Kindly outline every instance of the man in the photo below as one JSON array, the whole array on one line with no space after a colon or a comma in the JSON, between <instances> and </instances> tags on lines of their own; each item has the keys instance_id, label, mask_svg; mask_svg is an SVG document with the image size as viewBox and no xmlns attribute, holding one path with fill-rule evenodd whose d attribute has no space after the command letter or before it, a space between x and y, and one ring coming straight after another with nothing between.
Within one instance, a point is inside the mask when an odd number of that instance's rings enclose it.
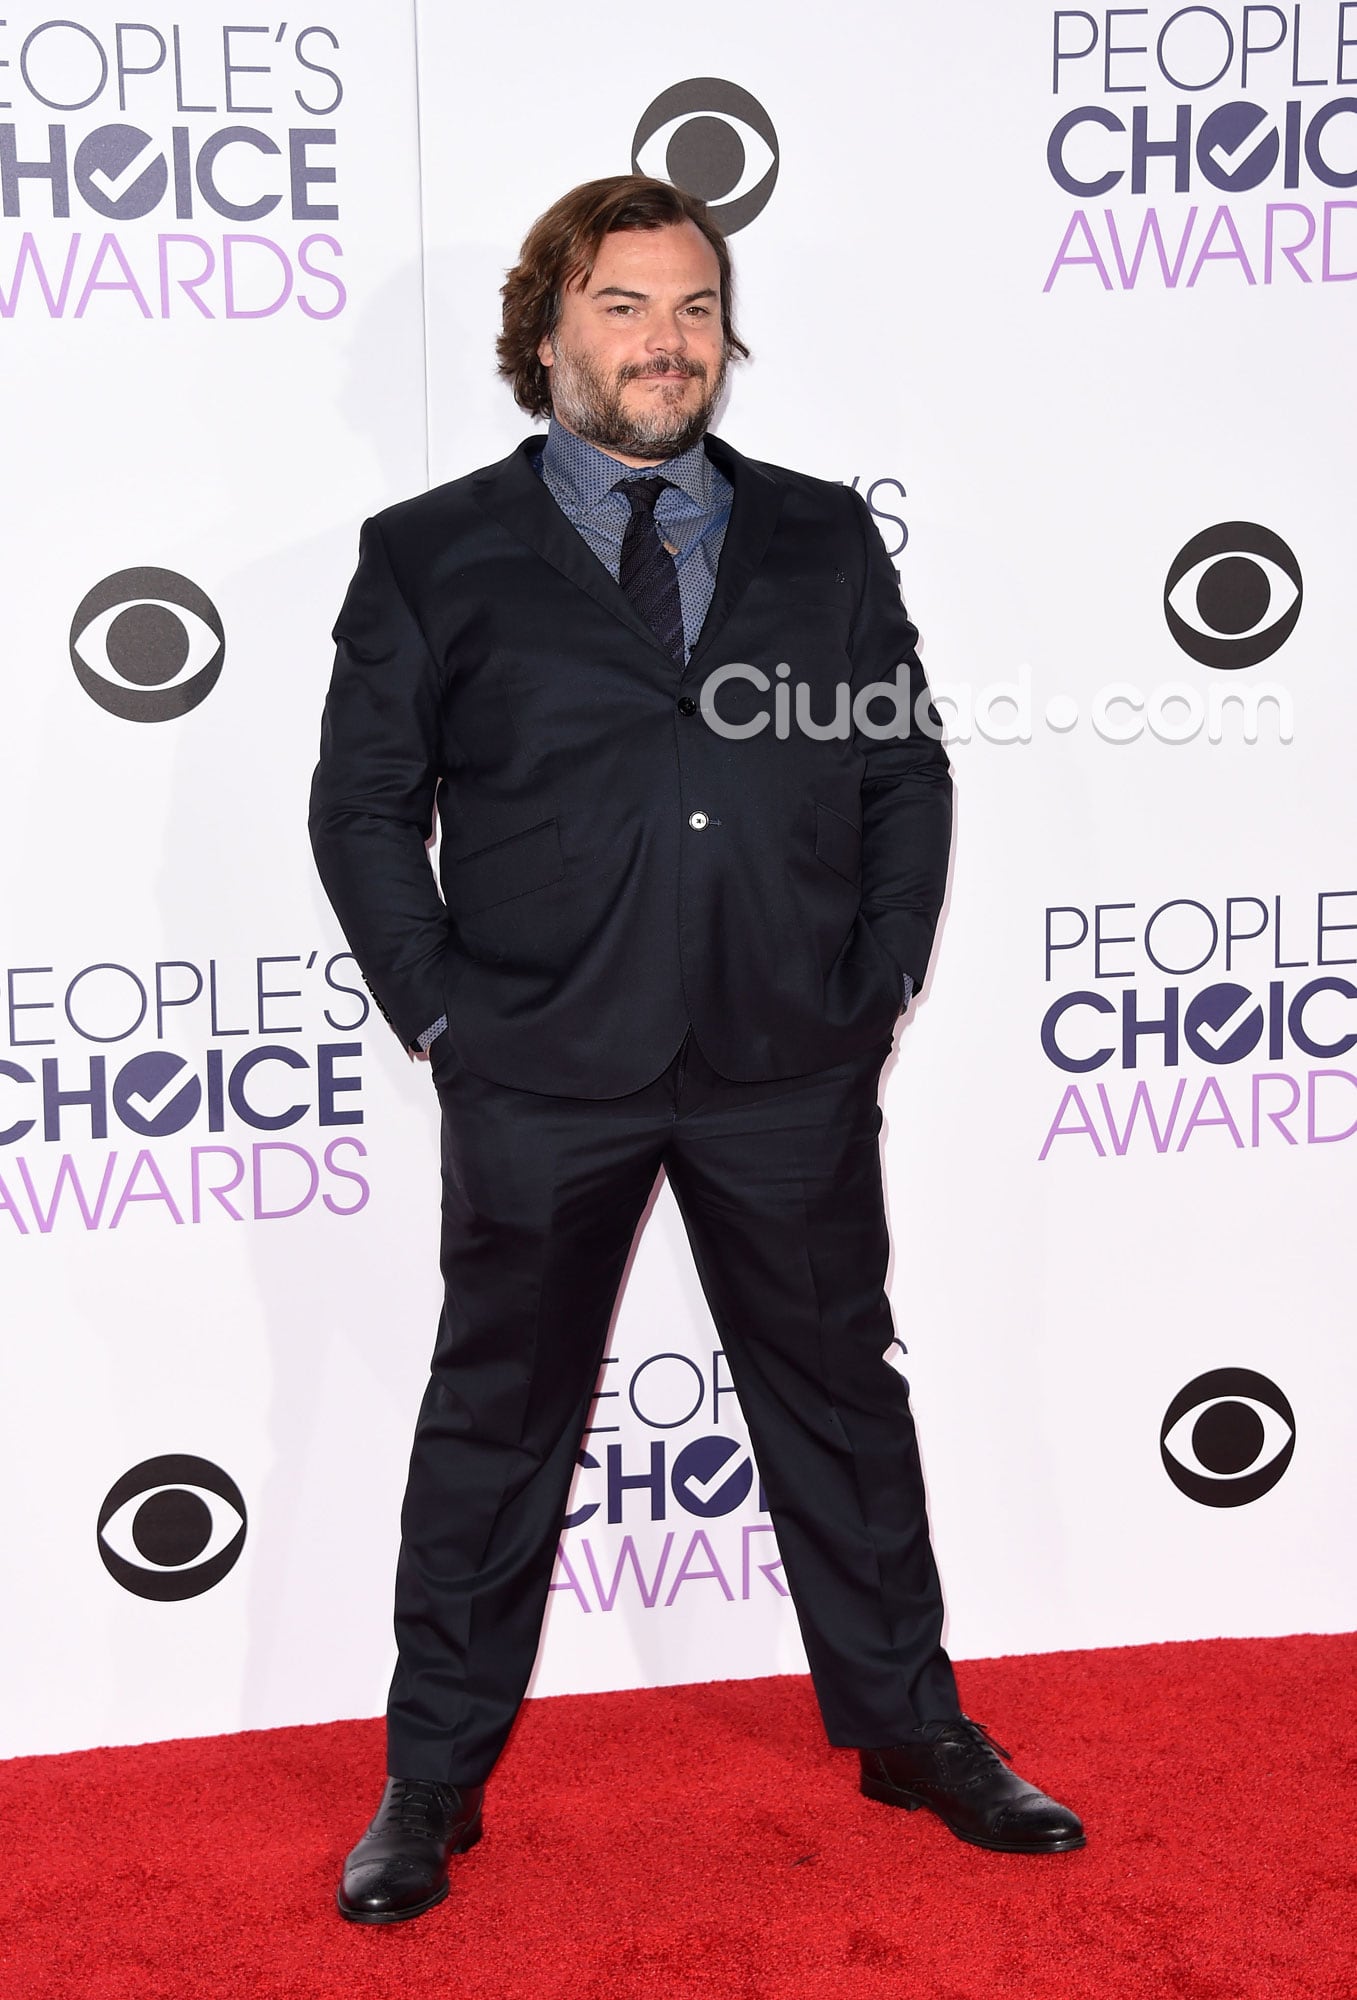
<instances>
[{"instance_id":1,"label":"man","mask_svg":"<svg viewBox=\"0 0 1357 2000\"><path fill-rule=\"evenodd\" d=\"M386 511L364 526L358 569L342 609L310 817L317 866L361 968L405 1047L428 1052L442 1110L444 1307L412 1451L396 1589L398 1660L388 1703L388 1781L377 1815L347 1861L337 1900L346 1918L378 1924L416 1916L446 1895L448 1859L480 1838L483 1791L527 1685L577 1452L628 1247L661 1166L667 1172L750 1430L830 1741L860 1748L864 1793L905 1808L930 1805L960 1837L1006 1851L1059 1852L1084 1844L1079 1819L1007 1770L984 1730L963 1716L941 1636L942 1608L906 1386L884 1358L892 1341L876 1089L897 1018L925 973L943 895L950 830L950 775L894 573L863 501L848 489L746 459L707 432L737 340L727 248L700 203L663 182L623 176L574 189L535 223L505 284L500 366L525 411L551 422L500 463ZM425 855L436 803L441 829L441 900Z\"/></svg>"}]
</instances>

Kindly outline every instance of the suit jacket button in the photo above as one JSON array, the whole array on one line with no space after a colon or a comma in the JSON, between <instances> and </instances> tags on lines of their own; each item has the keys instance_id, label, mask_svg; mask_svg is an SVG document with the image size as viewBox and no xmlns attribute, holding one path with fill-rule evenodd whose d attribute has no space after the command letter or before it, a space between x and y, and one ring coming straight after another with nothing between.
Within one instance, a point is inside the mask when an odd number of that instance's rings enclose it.
<instances>
[{"instance_id":1,"label":"suit jacket button","mask_svg":"<svg viewBox=\"0 0 1357 2000\"><path fill-rule=\"evenodd\" d=\"M700 811L695 811L689 817L688 824L692 829L700 831L708 825L708 815Z\"/></svg>"},{"instance_id":2,"label":"suit jacket button","mask_svg":"<svg viewBox=\"0 0 1357 2000\"><path fill-rule=\"evenodd\" d=\"M679 714L688 718L697 712L697 703L689 696L684 696L679 698L676 705Z\"/></svg>"}]
</instances>

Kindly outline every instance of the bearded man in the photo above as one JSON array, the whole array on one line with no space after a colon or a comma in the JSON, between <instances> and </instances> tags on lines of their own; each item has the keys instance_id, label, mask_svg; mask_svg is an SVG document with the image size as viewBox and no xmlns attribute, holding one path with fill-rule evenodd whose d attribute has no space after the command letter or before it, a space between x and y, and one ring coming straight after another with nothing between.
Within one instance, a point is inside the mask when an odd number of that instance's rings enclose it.
<instances>
[{"instance_id":1,"label":"bearded man","mask_svg":"<svg viewBox=\"0 0 1357 2000\"><path fill-rule=\"evenodd\" d=\"M577 187L536 221L504 286L500 368L526 414L550 421L503 460L367 521L342 613L309 820L318 870L366 980L404 1047L428 1057L441 1109L443 1306L402 1509L385 1789L375 1818L346 1861L337 1906L352 1921L386 1924L420 1915L447 1895L449 1858L480 1838L484 1791L529 1679L575 1462L631 1240L662 1168L674 1194L749 1428L829 1740L860 1750L862 1791L897 1807L930 1806L959 1837L1000 1851L1056 1853L1084 1845L1078 1818L1008 1770L984 1728L963 1715L942 1638L943 1608L906 1385L892 1366L877 1083L897 1022L925 974L945 888L951 777L895 575L863 500L847 488L746 458L708 432L737 339L728 249L702 203L664 182L626 175ZM793 674L796 724L769 728L767 692ZM895 729L871 720L870 690L897 693ZM441 898L425 852L437 808Z\"/></svg>"}]
</instances>

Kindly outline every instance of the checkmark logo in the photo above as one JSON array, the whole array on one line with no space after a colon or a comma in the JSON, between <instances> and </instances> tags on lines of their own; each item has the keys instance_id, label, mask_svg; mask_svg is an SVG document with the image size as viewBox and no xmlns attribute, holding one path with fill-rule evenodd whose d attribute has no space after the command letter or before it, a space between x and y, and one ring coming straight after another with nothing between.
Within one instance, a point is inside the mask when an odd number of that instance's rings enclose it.
<instances>
[{"instance_id":1,"label":"checkmark logo","mask_svg":"<svg viewBox=\"0 0 1357 2000\"><path fill-rule=\"evenodd\" d=\"M96 129L81 145L75 159L75 177L83 197L96 212L114 220L129 220L149 213L162 199L168 183L168 170L163 153L156 149L150 134L127 124L113 124Z\"/></svg>"},{"instance_id":2,"label":"checkmark logo","mask_svg":"<svg viewBox=\"0 0 1357 2000\"><path fill-rule=\"evenodd\" d=\"M1259 185L1275 167L1280 141L1275 126L1259 134L1268 117L1263 108L1247 101L1221 105L1204 123L1199 140L1199 155L1205 168L1209 161L1213 184L1230 191L1243 191Z\"/></svg>"},{"instance_id":3,"label":"checkmark logo","mask_svg":"<svg viewBox=\"0 0 1357 2000\"><path fill-rule=\"evenodd\" d=\"M1205 1060L1224 1065L1240 1060L1255 1048L1262 1035L1264 1023L1263 1009L1248 989L1233 982L1223 982L1207 988L1196 996L1188 1008L1184 1023L1184 1033L1190 1047Z\"/></svg>"},{"instance_id":4,"label":"checkmark logo","mask_svg":"<svg viewBox=\"0 0 1357 2000\"><path fill-rule=\"evenodd\" d=\"M111 172L102 166L96 167L87 175L92 186L97 186L109 202L116 203L126 195L140 175L140 165L148 148L140 147L130 163L118 172Z\"/></svg>"},{"instance_id":5,"label":"checkmark logo","mask_svg":"<svg viewBox=\"0 0 1357 2000\"><path fill-rule=\"evenodd\" d=\"M120 1121L131 1131L144 1137L161 1138L182 1130L197 1113L201 1100L201 1083L195 1075L184 1076L187 1067L184 1058L168 1051L151 1051L126 1063L114 1083L113 1103Z\"/></svg>"},{"instance_id":6,"label":"checkmark logo","mask_svg":"<svg viewBox=\"0 0 1357 2000\"><path fill-rule=\"evenodd\" d=\"M694 1440L677 1455L673 1466L671 1484L676 1497L688 1512L706 1518L729 1514L746 1498L753 1484L753 1464L741 1445L731 1438L714 1435Z\"/></svg>"}]
</instances>

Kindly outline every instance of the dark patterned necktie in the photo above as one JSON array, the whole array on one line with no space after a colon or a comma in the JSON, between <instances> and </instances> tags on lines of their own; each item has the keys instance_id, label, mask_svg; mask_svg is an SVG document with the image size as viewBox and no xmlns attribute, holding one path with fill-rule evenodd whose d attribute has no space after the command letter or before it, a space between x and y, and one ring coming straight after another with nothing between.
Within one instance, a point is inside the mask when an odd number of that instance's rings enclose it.
<instances>
[{"instance_id":1,"label":"dark patterned necktie","mask_svg":"<svg viewBox=\"0 0 1357 2000\"><path fill-rule=\"evenodd\" d=\"M656 528L655 509L659 494L672 483L657 475L619 481L613 489L624 493L632 510L623 540L618 582L663 649L680 665L685 660L685 638L676 567Z\"/></svg>"}]
</instances>

